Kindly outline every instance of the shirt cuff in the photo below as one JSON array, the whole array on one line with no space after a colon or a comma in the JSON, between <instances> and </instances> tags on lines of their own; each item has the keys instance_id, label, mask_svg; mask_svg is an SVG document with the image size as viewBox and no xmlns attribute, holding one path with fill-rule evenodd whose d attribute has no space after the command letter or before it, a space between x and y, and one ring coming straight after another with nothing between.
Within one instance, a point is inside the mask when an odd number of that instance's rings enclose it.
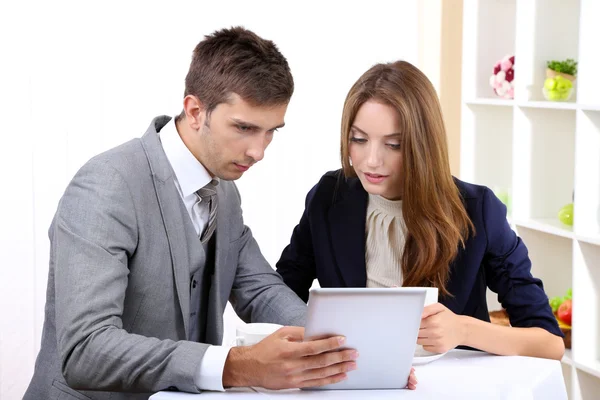
<instances>
[{"instance_id":1,"label":"shirt cuff","mask_svg":"<svg viewBox=\"0 0 600 400\"><path fill-rule=\"evenodd\" d=\"M199 390L220 391L225 391L222 383L224 367L227 357L231 347L213 345L207 348L196 372L194 381Z\"/></svg>"}]
</instances>

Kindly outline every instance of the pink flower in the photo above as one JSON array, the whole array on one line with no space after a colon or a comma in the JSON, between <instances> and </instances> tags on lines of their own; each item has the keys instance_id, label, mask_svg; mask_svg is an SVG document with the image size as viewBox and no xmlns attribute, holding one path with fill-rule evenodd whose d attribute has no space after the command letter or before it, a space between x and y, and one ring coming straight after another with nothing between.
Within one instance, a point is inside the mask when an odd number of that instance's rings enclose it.
<instances>
[{"instance_id":1,"label":"pink flower","mask_svg":"<svg viewBox=\"0 0 600 400\"><path fill-rule=\"evenodd\" d=\"M494 64L493 73L489 79L489 84L493 89L494 93L500 97L507 99L514 99L514 63L515 57L507 55L503 58Z\"/></svg>"},{"instance_id":2,"label":"pink flower","mask_svg":"<svg viewBox=\"0 0 600 400\"><path fill-rule=\"evenodd\" d=\"M513 65L509 58L504 58L501 62L501 69L502 71L506 71L510 70Z\"/></svg>"},{"instance_id":3,"label":"pink flower","mask_svg":"<svg viewBox=\"0 0 600 400\"><path fill-rule=\"evenodd\" d=\"M512 68L508 70L507 69L505 78L508 82L512 82L514 78L514 71Z\"/></svg>"}]
</instances>

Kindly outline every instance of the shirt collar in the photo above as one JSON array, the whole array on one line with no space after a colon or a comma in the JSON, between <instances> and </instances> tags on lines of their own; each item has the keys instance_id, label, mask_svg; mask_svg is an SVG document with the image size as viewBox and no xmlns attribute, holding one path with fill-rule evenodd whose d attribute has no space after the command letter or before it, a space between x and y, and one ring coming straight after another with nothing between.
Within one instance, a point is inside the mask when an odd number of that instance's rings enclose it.
<instances>
[{"instance_id":1,"label":"shirt collar","mask_svg":"<svg viewBox=\"0 0 600 400\"><path fill-rule=\"evenodd\" d=\"M213 179L205 168L190 151L184 143L177 130L174 117L159 131L159 136L164 150L168 160L172 167L183 197L187 197L208 184ZM218 178L215 179L218 184Z\"/></svg>"}]
</instances>

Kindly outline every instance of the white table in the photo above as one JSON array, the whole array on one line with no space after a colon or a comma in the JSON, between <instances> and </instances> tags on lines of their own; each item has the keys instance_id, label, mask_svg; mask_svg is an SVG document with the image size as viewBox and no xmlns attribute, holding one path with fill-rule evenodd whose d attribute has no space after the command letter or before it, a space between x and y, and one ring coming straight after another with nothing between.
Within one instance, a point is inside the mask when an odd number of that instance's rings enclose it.
<instances>
[{"instance_id":1,"label":"white table","mask_svg":"<svg viewBox=\"0 0 600 400\"><path fill-rule=\"evenodd\" d=\"M418 383L416 391L404 390L391 390L313 391L290 390L272 391L259 388L239 388L221 392L204 392L200 395L180 392L159 392L152 396L150 400L226 400L231 398L242 400L279 398L288 400L299 399L395 399L403 398L412 399L442 399L529 400L537 399L552 400L566 400L567 396L561 366L559 361L517 356L496 356L480 352L460 350L453 350L438 360L429 364L415 367Z\"/></svg>"}]
</instances>

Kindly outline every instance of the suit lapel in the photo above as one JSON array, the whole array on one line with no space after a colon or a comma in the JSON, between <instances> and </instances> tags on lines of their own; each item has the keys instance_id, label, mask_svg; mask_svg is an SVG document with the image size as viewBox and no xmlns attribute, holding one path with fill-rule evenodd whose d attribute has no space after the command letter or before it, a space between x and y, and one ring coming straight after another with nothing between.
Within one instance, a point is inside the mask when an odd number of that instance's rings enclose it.
<instances>
[{"instance_id":1,"label":"suit lapel","mask_svg":"<svg viewBox=\"0 0 600 400\"><path fill-rule=\"evenodd\" d=\"M162 219L165 227L170 253L178 300L182 314L186 339L189 333L189 317L190 295L189 289L190 279L190 273L187 258L188 251L187 244L188 239L185 234L184 224L180 206L181 198L175 186L172 169L161 145L157 132L169 121L170 117L159 117L154 119L150 127L142 139L142 144L148 160L152 174Z\"/></svg>"},{"instance_id":2,"label":"suit lapel","mask_svg":"<svg viewBox=\"0 0 600 400\"><path fill-rule=\"evenodd\" d=\"M362 187L359 180L355 178L351 178L341 184L346 186L347 190L340 192L340 199L331 206L328 215L328 224L330 228L330 238L339 273L346 287L366 287L365 238L366 214L368 196Z\"/></svg>"}]
</instances>

